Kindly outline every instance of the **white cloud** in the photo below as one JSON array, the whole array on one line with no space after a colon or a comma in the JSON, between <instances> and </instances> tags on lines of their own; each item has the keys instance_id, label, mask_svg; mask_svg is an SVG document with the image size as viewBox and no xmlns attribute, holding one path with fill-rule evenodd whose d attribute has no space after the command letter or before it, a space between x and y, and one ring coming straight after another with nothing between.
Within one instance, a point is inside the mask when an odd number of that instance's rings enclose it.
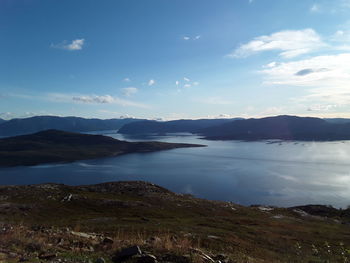
<instances>
[{"instance_id":1,"label":"white cloud","mask_svg":"<svg viewBox=\"0 0 350 263\"><path fill-rule=\"evenodd\" d=\"M201 38L201 35L196 35L192 37L190 36L184 36L182 39L186 41L193 40L193 41L198 40Z\"/></svg>"},{"instance_id":2,"label":"white cloud","mask_svg":"<svg viewBox=\"0 0 350 263\"><path fill-rule=\"evenodd\" d=\"M51 47L56 48L72 51L81 50L83 47L85 40L86 39L75 39L77 40L72 40L72 42L71 43L67 43L67 41L65 41L59 44L52 44Z\"/></svg>"},{"instance_id":3,"label":"white cloud","mask_svg":"<svg viewBox=\"0 0 350 263\"><path fill-rule=\"evenodd\" d=\"M329 111L334 109L337 108L337 105L331 104L324 105L318 104L314 104L316 105L312 105L307 108L307 111Z\"/></svg>"},{"instance_id":4,"label":"white cloud","mask_svg":"<svg viewBox=\"0 0 350 263\"><path fill-rule=\"evenodd\" d=\"M191 86L191 84L186 84L182 87L186 88L190 88Z\"/></svg>"},{"instance_id":5,"label":"white cloud","mask_svg":"<svg viewBox=\"0 0 350 263\"><path fill-rule=\"evenodd\" d=\"M178 86L179 86L180 82L179 84L179 81L175 81L175 85Z\"/></svg>"},{"instance_id":6,"label":"white cloud","mask_svg":"<svg viewBox=\"0 0 350 263\"><path fill-rule=\"evenodd\" d=\"M130 78L124 78L123 81L126 82L130 82L131 81Z\"/></svg>"},{"instance_id":7,"label":"white cloud","mask_svg":"<svg viewBox=\"0 0 350 263\"><path fill-rule=\"evenodd\" d=\"M148 83L148 86L153 86L155 84L155 80L154 79L150 79Z\"/></svg>"},{"instance_id":8,"label":"white cloud","mask_svg":"<svg viewBox=\"0 0 350 263\"><path fill-rule=\"evenodd\" d=\"M321 9L319 5L317 4L313 4L310 9L310 12L315 13L317 13L321 11Z\"/></svg>"},{"instance_id":9,"label":"white cloud","mask_svg":"<svg viewBox=\"0 0 350 263\"><path fill-rule=\"evenodd\" d=\"M144 108L149 108L149 106L142 103L136 102L130 100L122 99L118 97L109 95L96 95L74 94L52 93L47 94L43 95L37 97L37 99L55 102L68 103L72 103L72 102L76 103L93 104L114 104L122 106L126 106Z\"/></svg>"},{"instance_id":10,"label":"white cloud","mask_svg":"<svg viewBox=\"0 0 350 263\"><path fill-rule=\"evenodd\" d=\"M302 102L312 102L322 104L322 105L327 104L343 105L350 104L350 53L343 53L336 55L329 55L317 56L307 59L292 62L280 63L272 67L268 68L265 67L261 72L265 78L265 84L272 85L281 86L302 87L308 94L296 100Z\"/></svg>"},{"instance_id":11,"label":"white cloud","mask_svg":"<svg viewBox=\"0 0 350 263\"><path fill-rule=\"evenodd\" d=\"M197 82L193 82L193 84L192 82L193 86L197 86L201 83Z\"/></svg>"},{"instance_id":12,"label":"white cloud","mask_svg":"<svg viewBox=\"0 0 350 263\"><path fill-rule=\"evenodd\" d=\"M291 58L317 50L326 45L322 40L320 36L312 29L305 29L303 30L289 30L277 32L270 35L259 36L255 38L251 41L245 44L242 44L239 48L235 49L232 53L228 55L229 57L236 58L246 57L260 52L269 51L280 51L279 55L284 58Z\"/></svg>"},{"instance_id":13,"label":"white cloud","mask_svg":"<svg viewBox=\"0 0 350 263\"><path fill-rule=\"evenodd\" d=\"M182 78L185 80L183 81L189 82L190 80L190 79L186 77Z\"/></svg>"},{"instance_id":14,"label":"white cloud","mask_svg":"<svg viewBox=\"0 0 350 263\"><path fill-rule=\"evenodd\" d=\"M114 102L114 98L113 97L109 95L97 96L81 95L83 96L76 96L72 97L73 102L74 101L86 103L96 103L100 104L108 103L112 103Z\"/></svg>"},{"instance_id":15,"label":"white cloud","mask_svg":"<svg viewBox=\"0 0 350 263\"><path fill-rule=\"evenodd\" d=\"M134 87L125 87L127 88L123 88L122 91L124 96L128 96L128 97L138 92L138 89Z\"/></svg>"}]
</instances>

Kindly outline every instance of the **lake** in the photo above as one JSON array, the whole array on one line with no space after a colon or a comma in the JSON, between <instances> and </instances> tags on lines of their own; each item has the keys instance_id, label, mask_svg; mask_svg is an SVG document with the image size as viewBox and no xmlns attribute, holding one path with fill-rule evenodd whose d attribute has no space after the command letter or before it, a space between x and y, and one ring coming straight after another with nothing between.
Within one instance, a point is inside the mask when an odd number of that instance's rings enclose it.
<instances>
[{"instance_id":1,"label":"lake","mask_svg":"<svg viewBox=\"0 0 350 263\"><path fill-rule=\"evenodd\" d=\"M128 180L143 180L157 184L179 193L188 193L200 197L209 199L230 201L244 205L259 204L282 206L290 206L310 204L322 204L343 207L350 205L350 142L337 141L333 142L299 142L261 141L253 142L231 141L211 141L203 140L196 136L188 134L175 134L167 136L127 137L113 133L104 134L119 139L125 139L130 141L151 140L204 144L208 147L176 149L152 153L136 154L130 154L117 157L75 162L70 164L42 165L30 167L0 168L0 184L32 184L52 182L72 185L91 184L111 181Z\"/></svg>"}]
</instances>

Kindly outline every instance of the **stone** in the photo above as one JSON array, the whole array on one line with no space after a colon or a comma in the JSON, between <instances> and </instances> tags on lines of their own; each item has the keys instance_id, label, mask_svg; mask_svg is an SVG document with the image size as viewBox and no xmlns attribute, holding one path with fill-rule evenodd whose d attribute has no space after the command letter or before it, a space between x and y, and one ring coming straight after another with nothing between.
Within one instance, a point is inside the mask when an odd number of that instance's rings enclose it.
<instances>
[{"instance_id":1,"label":"stone","mask_svg":"<svg viewBox=\"0 0 350 263\"><path fill-rule=\"evenodd\" d=\"M75 236L89 239L96 239L96 235L92 234L82 233L84 232L79 232L71 231L71 234Z\"/></svg>"},{"instance_id":2,"label":"stone","mask_svg":"<svg viewBox=\"0 0 350 263\"><path fill-rule=\"evenodd\" d=\"M54 253L50 253L52 254L42 254L38 256L39 259L48 260L52 259L58 256Z\"/></svg>"},{"instance_id":3,"label":"stone","mask_svg":"<svg viewBox=\"0 0 350 263\"><path fill-rule=\"evenodd\" d=\"M102 241L102 243L106 245L109 244L113 244L114 242L114 240L110 237L105 237Z\"/></svg>"},{"instance_id":4,"label":"stone","mask_svg":"<svg viewBox=\"0 0 350 263\"><path fill-rule=\"evenodd\" d=\"M112 261L116 263L124 261L133 256L140 255L142 254L141 250L139 246L133 246L124 249L119 252L115 253L116 254L112 257Z\"/></svg>"},{"instance_id":5,"label":"stone","mask_svg":"<svg viewBox=\"0 0 350 263\"><path fill-rule=\"evenodd\" d=\"M138 257L136 263L157 263L157 259L154 255L148 254L144 254L146 255L142 255Z\"/></svg>"},{"instance_id":6,"label":"stone","mask_svg":"<svg viewBox=\"0 0 350 263\"><path fill-rule=\"evenodd\" d=\"M190 263L191 261L190 256L186 256L171 254L166 254L162 256L161 261L164 262L181 263Z\"/></svg>"},{"instance_id":7,"label":"stone","mask_svg":"<svg viewBox=\"0 0 350 263\"><path fill-rule=\"evenodd\" d=\"M101 257L99 258L97 258L95 262L96 263L106 263L105 259Z\"/></svg>"}]
</instances>

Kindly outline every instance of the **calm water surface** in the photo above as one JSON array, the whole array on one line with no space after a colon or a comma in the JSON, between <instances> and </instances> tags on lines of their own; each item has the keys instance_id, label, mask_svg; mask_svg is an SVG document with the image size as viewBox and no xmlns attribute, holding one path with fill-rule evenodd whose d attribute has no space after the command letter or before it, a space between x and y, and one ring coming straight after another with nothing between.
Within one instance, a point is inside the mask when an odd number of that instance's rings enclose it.
<instances>
[{"instance_id":1,"label":"calm water surface","mask_svg":"<svg viewBox=\"0 0 350 263\"><path fill-rule=\"evenodd\" d=\"M345 207L350 205L350 142L276 142L266 141L252 142L230 141L206 141L192 135L178 135L142 138L132 138L110 133L109 136L120 139L126 139L131 141L144 140L155 140L171 142L200 143L209 147L177 149L153 153L139 154L131 154L118 157L76 162L68 164L46 165L0 169L0 184L31 184L51 182L74 185L123 180L144 180L158 184L176 192L190 193L196 196L210 199L231 201L245 205L256 204L265 204L283 206L291 206L305 204L328 204L339 207Z\"/></svg>"}]
</instances>

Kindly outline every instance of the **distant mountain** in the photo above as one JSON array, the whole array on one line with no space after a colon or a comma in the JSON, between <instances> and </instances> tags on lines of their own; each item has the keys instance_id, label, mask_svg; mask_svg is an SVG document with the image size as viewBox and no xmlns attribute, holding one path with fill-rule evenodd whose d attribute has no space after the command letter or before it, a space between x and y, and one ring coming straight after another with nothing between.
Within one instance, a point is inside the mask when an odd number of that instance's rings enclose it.
<instances>
[{"instance_id":1,"label":"distant mountain","mask_svg":"<svg viewBox=\"0 0 350 263\"><path fill-rule=\"evenodd\" d=\"M36 165L46 163L52 163L69 162L79 160L90 159L111 156L115 156L128 153L140 153L157 151L185 147L201 147L201 145L173 143L155 142L130 142L122 141L105 136L99 135L93 135L76 133L53 130L46 130L38 133L0 139L0 166Z\"/></svg>"},{"instance_id":2,"label":"distant mountain","mask_svg":"<svg viewBox=\"0 0 350 263\"><path fill-rule=\"evenodd\" d=\"M328 121L327 122L339 124L348 123L350 123L350 119L344 118L325 118L324 120Z\"/></svg>"},{"instance_id":3,"label":"distant mountain","mask_svg":"<svg viewBox=\"0 0 350 263\"><path fill-rule=\"evenodd\" d=\"M132 135L135 134L146 134L155 133L159 134L172 133L185 132L194 133L199 130L213 126L215 126L231 122L237 119L206 119L192 120L186 119L188 120L184 120L164 121L165 122L146 120L129 123L124 126L117 132L123 134L128 134Z\"/></svg>"},{"instance_id":4,"label":"distant mountain","mask_svg":"<svg viewBox=\"0 0 350 263\"><path fill-rule=\"evenodd\" d=\"M20 119L14 119L1 123L0 121L0 136L12 136L19 135L28 134L50 129L56 129L65 131L78 132L100 131L103 130L117 130L125 124L136 121L140 121L140 119L134 119L130 118L122 119L110 119L106 120L96 119L88 119L76 117L68 117L46 116L37 116L35 117L26 118Z\"/></svg>"},{"instance_id":5,"label":"distant mountain","mask_svg":"<svg viewBox=\"0 0 350 263\"><path fill-rule=\"evenodd\" d=\"M231 140L252 140L271 139L294 140L316 140L320 141L333 140L350 140L350 123L346 123L340 124L328 122L325 120L317 118L289 116L277 116L258 119L254 119L238 120L213 127L200 130L200 134L204 135L206 139Z\"/></svg>"}]
</instances>

